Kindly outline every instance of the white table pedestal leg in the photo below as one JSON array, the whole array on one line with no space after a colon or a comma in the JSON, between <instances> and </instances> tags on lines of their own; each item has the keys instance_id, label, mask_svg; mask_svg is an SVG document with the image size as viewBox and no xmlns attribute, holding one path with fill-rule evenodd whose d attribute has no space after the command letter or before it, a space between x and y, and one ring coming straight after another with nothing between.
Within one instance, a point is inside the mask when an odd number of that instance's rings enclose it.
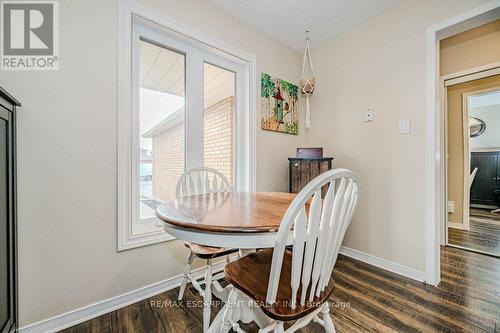
<instances>
[{"instance_id":1,"label":"white table pedestal leg","mask_svg":"<svg viewBox=\"0 0 500 333\"><path fill-rule=\"evenodd\" d=\"M216 298L220 300L224 303L226 303L228 298L229 294L230 291L228 287L223 288L215 278L213 278L212 281L212 293Z\"/></svg>"},{"instance_id":2,"label":"white table pedestal leg","mask_svg":"<svg viewBox=\"0 0 500 333\"><path fill-rule=\"evenodd\" d=\"M217 298L223 302L226 303L229 295L230 290L232 287L230 285L224 288L219 284L218 280L224 277L224 273L220 272L212 277L212 294ZM240 257L248 255L248 254L256 252L256 250L254 249L240 249L238 255ZM229 256L226 257L229 258Z\"/></svg>"},{"instance_id":3,"label":"white table pedestal leg","mask_svg":"<svg viewBox=\"0 0 500 333\"><path fill-rule=\"evenodd\" d=\"M256 251L256 249L239 249L239 256L240 258L247 255L251 253L255 253Z\"/></svg>"},{"instance_id":4,"label":"white table pedestal leg","mask_svg":"<svg viewBox=\"0 0 500 333\"><path fill-rule=\"evenodd\" d=\"M227 333L232 328L237 331L239 327L238 322L248 323L255 321L260 328L268 326L271 321L262 311L258 306L255 306L253 300L236 289L231 286L227 286L231 288L227 302L217 315L207 333Z\"/></svg>"},{"instance_id":5,"label":"white table pedestal leg","mask_svg":"<svg viewBox=\"0 0 500 333\"><path fill-rule=\"evenodd\" d=\"M224 274L225 273L221 272L213 276L212 281L212 294L220 300L226 304L229 294L230 291L228 287L224 288L222 288L220 284L219 285L218 280L224 277ZM248 255L248 254L256 252L256 249L240 249L238 253L238 258ZM230 256L226 256L226 263L230 263L229 257Z\"/></svg>"}]
</instances>

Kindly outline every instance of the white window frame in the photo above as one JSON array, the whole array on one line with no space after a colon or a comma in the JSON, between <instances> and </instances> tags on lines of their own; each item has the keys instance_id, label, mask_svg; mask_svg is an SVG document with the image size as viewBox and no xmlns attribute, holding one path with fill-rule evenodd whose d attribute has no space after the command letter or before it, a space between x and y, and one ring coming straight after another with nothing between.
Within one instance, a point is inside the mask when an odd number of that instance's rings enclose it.
<instances>
[{"instance_id":1,"label":"white window frame","mask_svg":"<svg viewBox=\"0 0 500 333\"><path fill-rule=\"evenodd\" d=\"M118 59L118 230L117 244L118 251L149 245L174 239L170 234L160 231L137 236L132 236L132 224L139 218L138 205L139 192L138 161L138 138L139 72L138 39L142 38L185 54L186 68L190 73L186 72L185 153L186 151L185 168L203 166L203 111L203 62L209 63L236 73L235 91L236 97L235 105L234 142L234 188L238 191L255 191L255 139L256 65L254 56L229 46L218 40L188 27L155 11L129 0L121 0L120 5ZM202 68L192 69L200 64Z\"/></svg>"}]
</instances>

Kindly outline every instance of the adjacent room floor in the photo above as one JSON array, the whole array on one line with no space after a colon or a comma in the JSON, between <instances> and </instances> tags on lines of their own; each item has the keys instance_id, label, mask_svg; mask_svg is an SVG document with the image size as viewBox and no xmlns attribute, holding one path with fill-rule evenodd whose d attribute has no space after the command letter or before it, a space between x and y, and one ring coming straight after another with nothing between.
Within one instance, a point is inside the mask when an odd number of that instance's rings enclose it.
<instances>
[{"instance_id":1,"label":"adjacent room floor","mask_svg":"<svg viewBox=\"0 0 500 333\"><path fill-rule=\"evenodd\" d=\"M441 251L441 268L442 280L437 288L417 282L341 255L334 270L336 286L331 297L332 306L331 313L338 332L498 332L500 328L500 259L449 247L443 247ZM175 306L178 288L88 321L63 331L64 333L105 332L202 332L202 307ZM195 294L193 287L185 293L185 302L192 301L202 302L201 296ZM319 332L323 329L314 322L300 332ZM257 332L257 325L241 325L249 332ZM214 317L216 311L211 311Z\"/></svg>"},{"instance_id":2,"label":"adjacent room floor","mask_svg":"<svg viewBox=\"0 0 500 333\"><path fill-rule=\"evenodd\" d=\"M479 251L485 252L500 257L500 214L491 213L490 210L471 208L470 213L469 230L464 230L453 228L448 228L448 240L449 244L457 245Z\"/></svg>"}]
</instances>

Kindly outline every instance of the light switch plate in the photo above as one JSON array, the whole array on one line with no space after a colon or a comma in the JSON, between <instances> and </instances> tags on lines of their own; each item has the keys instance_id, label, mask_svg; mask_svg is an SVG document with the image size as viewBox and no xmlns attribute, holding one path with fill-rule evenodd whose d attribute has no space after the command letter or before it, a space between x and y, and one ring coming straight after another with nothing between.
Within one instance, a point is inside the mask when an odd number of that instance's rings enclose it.
<instances>
[{"instance_id":1,"label":"light switch plate","mask_svg":"<svg viewBox=\"0 0 500 333\"><path fill-rule=\"evenodd\" d=\"M373 122L374 120L374 113L373 109L368 109L365 113L364 121L367 122Z\"/></svg>"},{"instance_id":2,"label":"light switch plate","mask_svg":"<svg viewBox=\"0 0 500 333\"><path fill-rule=\"evenodd\" d=\"M409 134L411 129L409 128L411 127L410 120L399 120L399 134Z\"/></svg>"}]
</instances>

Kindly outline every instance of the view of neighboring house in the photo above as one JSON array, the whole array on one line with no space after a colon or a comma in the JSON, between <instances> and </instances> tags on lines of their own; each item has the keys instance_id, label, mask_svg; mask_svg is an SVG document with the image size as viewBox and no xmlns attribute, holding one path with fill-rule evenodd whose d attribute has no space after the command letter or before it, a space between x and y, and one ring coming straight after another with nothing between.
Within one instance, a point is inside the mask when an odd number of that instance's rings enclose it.
<instances>
[{"instance_id":1,"label":"view of neighboring house","mask_svg":"<svg viewBox=\"0 0 500 333\"><path fill-rule=\"evenodd\" d=\"M162 121L145 133L143 137L148 138L152 138L153 144L152 162L153 164L153 198L159 201L164 201L175 196L175 191L177 179L184 171L184 108L182 108L168 116Z\"/></svg>"},{"instance_id":2,"label":"view of neighboring house","mask_svg":"<svg viewBox=\"0 0 500 333\"><path fill-rule=\"evenodd\" d=\"M160 201L165 201L174 197L177 180L184 171L184 108L181 108L163 120L144 134L143 138L151 138L153 142L152 158L153 168L153 199ZM230 96L212 105L204 110L204 166L220 170L231 181L233 177L233 145L234 97Z\"/></svg>"}]
</instances>

